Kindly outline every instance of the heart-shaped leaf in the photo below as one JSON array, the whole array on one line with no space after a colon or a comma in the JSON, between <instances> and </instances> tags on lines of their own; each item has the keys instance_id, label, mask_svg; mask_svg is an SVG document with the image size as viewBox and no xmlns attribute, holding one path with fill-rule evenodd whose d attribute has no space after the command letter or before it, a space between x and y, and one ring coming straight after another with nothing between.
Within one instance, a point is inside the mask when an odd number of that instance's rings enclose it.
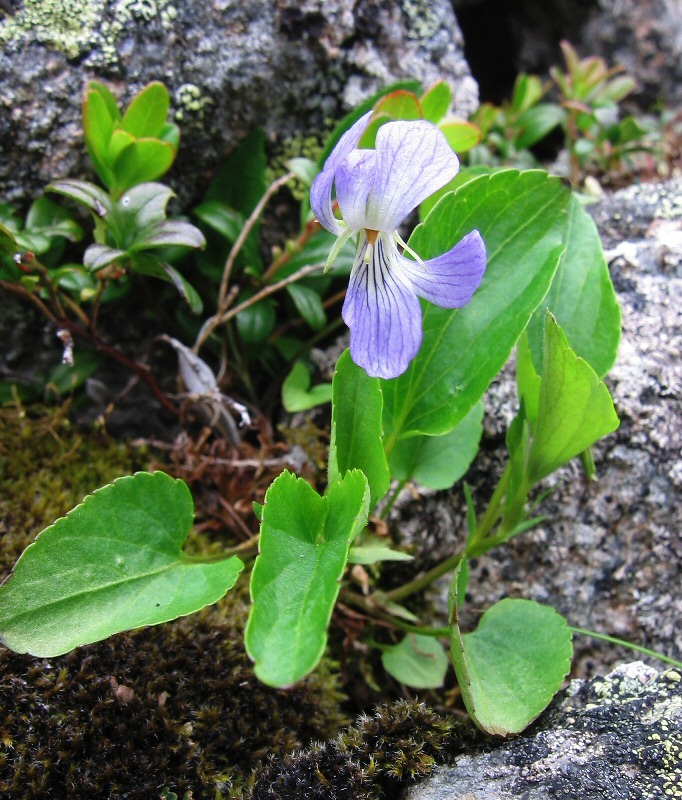
<instances>
[{"instance_id":1,"label":"heart-shaped leaf","mask_svg":"<svg viewBox=\"0 0 682 800\"><path fill-rule=\"evenodd\" d=\"M395 645L385 648L382 654L382 664L385 670L397 680L405 685L419 689L439 688L443 685L449 662L442 645L439 640L433 637L415 634L408 634L402 641Z\"/></svg>"},{"instance_id":2,"label":"heart-shaped leaf","mask_svg":"<svg viewBox=\"0 0 682 800\"><path fill-rule=\"evenodd\" d=\"M487 733L504 736L520 732L542 712L559 689L569 670L572 653L572 634L565 621L554 609L524 599L504 599L493 606L483 615L474 633L461 634L457 622L456 597L451 597L451 615L454 619L451 642L455 671L465 705L474 722ZM457 572L453 584L457 583Z\"/></svg>"},{"instance_id":3,"label":"heart-shaped leaf","mask_svg":"<svg viewBox=\"0 0 682 800\"><path fill-rule=\"evenodd\" d=\"M193 502L187 485L161 472L141 473L119 479L87 497L84 502L45 530L21 556L8 580L0 588L0 641L13 650L43 657L55 657L83 644L98 641L120 631L161 623L194 612L219 599L233 586L244 564L235 556L218 562L184 554L181 548L193 522Z\"/></svg>"},{"instance_id":4,"label":"heart-shaped leaf","mask_svg":"<svg viewBox=\"0 0 682 800\"><path fill-rule=\"evenodd\" d=\"M339 582L347 561L349 546L366 522L369 502L369 491L366 478L359 470L354 470L332 485L324 497L320 497L308 483L285 471L273 483L266 494L260 538L260 552L252 572L251 585L252 606L245 637L247 652L254 661L256 674L264 682L272 686L287 687L301 679L313 669L323 654L327 639L327 629L339 588Z\"/></svg>"},{"instance_id":5,"label":"heart-shaped leaf","mask_svg":"<svg viewBox=\"0 0 682 800\"><path fill-rule=\"evenodd\" d=\"M282 401L286 410L290 413L306 410L330 401L332 397L332 385L328 383L319 384L310 389L311 377L308 368L303 361L297 361L282 385Z\"/></svg>"}]
</instances>

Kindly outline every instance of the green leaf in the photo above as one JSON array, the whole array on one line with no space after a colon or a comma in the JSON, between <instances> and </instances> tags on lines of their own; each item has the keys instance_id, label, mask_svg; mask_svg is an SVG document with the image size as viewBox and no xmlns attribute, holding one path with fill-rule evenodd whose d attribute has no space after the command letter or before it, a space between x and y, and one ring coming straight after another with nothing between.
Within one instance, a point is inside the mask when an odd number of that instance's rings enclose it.
<instances>
[{"instance_id":1,"label":"green leaf","mask_svg":"<svg viewBox=\"0 0 682 800\"><path fill-rule=\"evenodd\" d=\"M412 480L431 489L444 489L449 488L466 473L477 452L482 432L483 405L479 401L451 432L437 436L416 436L398 441L389 455L388 462L392 478L403 481Z\"/></svg>"},{"instance_id":2,"label":"green leaf","mask_svg":"<svg viewBox=\"0 0 682 800\"><path fill-rule=\"evenodd\" d=\"M165 220L167 203L176 195L168 186L157 182L147 182L131 188L118 202L116 206L120 213L129 216L137 231L142 230L155 223Z\"/></svg>"},{"instance_id":3,"label":"green leaf","mask_svg":"<svg viewBox=\"0 0 682 800\"><path fill-rule=\"evenodd\" d=\"M313 669L323 654L327 639L327 628L340 586L339 581L345 567L350 544L366 523L369 500L367 481L359 470L354 470L330 487L325 497L320 497L308 483L285 471L275 480L266 493L260 537L260 552L253 569L251 581L252 607L245 635L246 649L251 659L255 661L255 672L262 681L272 686L287 687L301 679Z\"/></svg>"},{"instance_id":4,"label":"green leaf","mask_svg":"<svg viewBox=\"0 0 682 800\"><path fill-rule=\"evenodd\" d=\"M193 213L204 223L220 234L230 243L234 243L238 236L245 222L245 217L240 213L220 202L215 200L208 200L193 209Z\"/></svg>"},{"instance_id":5,"label":"green leaf","mask_svg":"<svg viewBox=\"0 0 682 800\"><path fill-rule=\"evenodd\" d=\"M466 152L480 142L481 138L481 132L476 126L468 122L456 121L441 123L439 127L454 152L459 153Z\"/></svg>"},{"instance_id":6,"label":"green leaf","mask_svg":"<svg viewBox=\"0 0 682 800\"><path fill-rule=\"evenodd\" d=\"M430 212L445 195L455 191L465 184L483 175L491 175L494 171L491 167L479 164L473 166L461 167L459 171L455 177L443 187L421 203L419 207L419 217L421 221L424 221ZM507 171L503 168L500 168L496 171Z\"/></svg>"},{"instance_id":7,"label":"green leaf","mask_svg":"<svg viewBox=\"0 0 682 800\"><path fill-rule=\"evenodd\" d=\"M266 189L265 174L266 169L265 146L265 135L261 129L255 129L245 137L228 157L212 182L204 200L218 201L242 214L246 220L264 195ZM245 243L245 254L248 253L248 264L259 269L262 265L259 253L259 239L260 223L254 226Z\"/></svg>"},{"instance_id":8,"label":"green leaf","mask_svg":"<svg viewBox=\"0 0 682 800\"><path fill-rule=\"evenodd\" d=\"M420 99L423 117L427 120L437 124L443 118L448 111L452 102L452 93L449 85L443 80L439 80L428 88Z\"/></svg>"},{"instance_id":9,"label":"green leaf","mask_svg":"<svg viewBox=\"0 0 682 800\"><path fill-rule=\"evenodd\" d=\"M236 317L236 323L239 334L244 341L250 344L256 344L264 341L273 330L276 322L276 314L274 306L271 300L265 299L239 312ZM248 298L244 296L240 298L240 302Z\"/></svg>"},{"instance_id":10,"label":"green leaf","mask_svg":"<svg viewBox=\"0 0 682 800\"><path fill-rule=\"evenodd\" d=\"M332 384L328 383L319 384L310 389L311 377L308 368L303 361L297 361L282 385L282 402L287 412L292 413L303 411L330 401L332 397Z\"/></svg>"},{"instance_id":11,"label":"green leaf","mask_svg":"<svg viewBox=\"0 0 682 800\"><path fill-rule=\"evenodd\" d=\"M449 431L466 416L504 364L533 312L547 292L562 252L569 192L562 182L536 170L521 172L507 170L473 179L442 199L412 235L409 244L424 260L446 252L474 228L479 230L486 244L488 262L483 281L468 305L459 310L444 309L425 303L423 307L423 345L403 376L390 381L382 381L384 396L384 427L394 440L417 434L438 435Z\"/></svg>"},{"instance_id":12,"label":"green leaf","mask_svg":"<svg viewBox=\"0 0 682 800\"><path fill-rule=\"evenodd\" d=\"M179 149L180 141L180 131L178 126L173 123L167 122L163 127L161 132L157 138L172 145L176 153Z\"/></svg>"},{"instance_id":13,"label":"green leaf","mask_svg":"<svg viewBox=\"0 0 682 800\"><path fill-rule=\"evenodd\" d=\"M112 204L108 194L99 187L91 183L84 181L66 179L53 182L46 187L46 191L50 191L64 196L86 207L99 218L106 217L112 211Z\"/></svg>"},{"instance_id":14,"label":"green leaf","mask_svg":"<svg viewBox=\"0 0 682 800\"><path fill-rule=\"evenodd\" d=\"M531 108L521 115L517 122L517 126L521 132L515 142L516 150L527 149L549 134L553 129L562 124L566 116L566 112L558 105L551 103L543 103Z\"/></svg>"},{"instance_id":15,"label":"green leaf","mask_svg":"<svg viewBox=\"0 0 682 800\"><path fill-rule=\"evenodd\" d=\"M96 80L89 80L86 86L86 93L95 92L99 94L104 103L108 117L115 122L121 118L121 115L116 97L106 85Z\"/></svg>"},{"instance_id":16,"label":"green leaf","mask_svg":"<svg viewBox=\"0 0 682 800\"><path fill-rule=\"evenodd\" d=\"M310 187L319 171L316 163L310 159L301 157L289 159L286 163L287 168L295 174L306 186Z\"/></svg>"},{"instance_id":17,"label":"green leaf","mask_svg":"<svg viewBox=\"0 0 682 800\"><path fill-rule=\"evenodd\" d=\"M133 253L130 263L131 268L136 272L159 278L173 284L190 308L193 313L198 314L203 310L203 303L199 294L181 273L175 268L161 259L147 253Z\"/></svg>"},{"instance_id":18,"label":"green leaf","mask_svg":"<svg viewBox=\"0 0 682 800\"><path fill-rule=\"evenodd\" d=\"M549 292L533 316L528 332L533 361L537 372L542 370L542 346L545 323L545 310L550 310L565 333L572 349L589 363L599 376L603 377L615 363L619 343L621 327L621 312L594 222L581 205L577 197L573 196L568 208L567 249L560 261Z\"/></svg>"},{"instance_id":19,"label":"green leaf","mask_svg":"<svg viewBox=\"0 0 682 800\"><path fill-rule=\"evenodd\" d=\"M138 139L119 153L113 164L113 172L117 191L122 192L138 184L154 180L166 173L171 166L176 156L176 151L170 143L154 139Z\"/></svg>"},{"instance_id":20,"label":"green leaf","mask_svg":"<svg viewBox=\"0 0 682 800\"><path fill-rule=\"evenodd\" d=\"M403 640L394 646L386 647L382 654L382 665L389 674L401 683L417 689L432 689L442 687L444 682L448 666L448 659L440 642L434 637L415 634L408 634Z\"/></svg>"},{"instance_id":21,"label":"green leaf","mask_svg":"<svg viewBox=\"0 0 682 800\"><path fill-rule=\"evenodd\" d=\"M112 133L109 143L108 158L108 162L113 166L116 160L124 150L133 146L136 140L133 135L121 129L115 129Z\"/></svg>"},{"instance_id":22,"label":"green leaf","mask_svg":"<svg viewBox=\"0 0 682 800\"><path fill-rule=\"evenodd\" d=\"M329 485L333 484L345 475L348 470L360 469L367 478L371 492L370 510L374 508L377 501L387 493L390 483L390 476L382 439L382 395L379 379L367 376L366 372L352 361L350 351L346 350L338 360L333 379L332 418L332 428L329 458Z\"/></svg>"},{"instance_id":23,"label":"green leaf","mask_svg":"<svg viewBox=\"0 0 682 800\"><path fill-rule=\"evenodd\" d=\"M127 255L125 251L105 245L97 244L92 244L86 249L83 259L83 264L88 271L92 272L96 272L123 258L127 261Z\"/></svg>"},{"instance_id":24,"label":"green leaf","mask_svg":"<svg viewBox=\"0 0 682 800\"><path fill-rule=\"evenodd\" d=\"M422 110L419 100L413 92L399 89L386 95L376 103L374 111L377 116L385 115L390 118L397 120L414 120L422 118Z\"/></svg>"},{"instance_id":25,"label":"green leaf","mask_svg":"<svg viewBox=\"0 0 682 800\"><path fill-rule=\"evenodd\" d=\"M512 111L516 113L523 112L529 109L537 103L541 98L543 94L543 88L541 79L534 75L530 75L522 73L517 76L513 89L511 104Z\"/></svg>"},{"instance_id":26,"label":"green leaf","mask_svg":"<svg viewBox=\"0 0 682 800\"><path fill-rule=\"evenodd\" d=\"M212 563L183 553L182 546L193 521L193 502L186 484L159 471L122 478L87 497L84 502L44 531L19 559L9 580L0 587L0 641L13 650L41 657L55 657L83 644L98 641L120 631L157 624L194 612L219 599L233 586L243 565L236 557Z\"/></svg>"},{"instance_id":27,"label":"green leaf","mask_svg":"<svg viewBox=\"0 0 682 800\"><path fill-rule=\"evenodd\" d=\"M170 188L162 184L154 182L148 182L133 187L124 194L113 206L111 212L105 220L108 230L118 247L127 250L133 247L137 241L145 236L145 231L158 223L166 222L166 207L170 199L174 194Z\"/></svg>"},{"instance_id":28,"label":"green leaf","mask_svg":"<svg viewBox=\"0 0 682 800\"><path fill-rule=\"evenodd\" d=\"M97 290L97 282L96 278L87 272L83 266L75 264L67 264L59 268L50 271L50 277L54 281L62 288L66 289L77 295L80 301L84 301L90 298Z\"/></svg>"},{"instance_id":29,"label":"green leaf","mask_svg":"<svg viewBox=\"0 0 682 800\"><path fill-rule=\"evenodd\" d=\"M134 97L123 117L120 127L137 138L147 137L152 138L159 138L166 124L170 102L170 98L167 88L161 83L157 81L149 84Z\"/></svg>"},{"instance_id":30,"label":"green leaf","mask_svg":"<svg viewBox=\"0 0 682 800\"><path fill-rule=\"evenodd\" d=\"M570 667L572 652L571 632L563 618L552 608L523 599L504 599L493 606L483 615L474 633L461 634L457 622L456 601L451 597L451 613L454 617L451 645L456 675L466 708L477 726L487 733L502 736L518 733L528 726L545 708L559 689Z\"/></svg>"},{"instance_id":31,"label":"green leaf","mask_svg":"<svg viewBox=\"0 0 682 800\"><path fill-rule=\"evenodd\" d=\"M129 249L132 253L138 250L171 246L178 246L202 249L206 243L203 235L200 230L190 223L180 220L171 220L167 219L152 224L144 229Z\"/></svg>"},{"instance_id":32,"label":"green leaf","mask_svg":"<svg viewBox=\"0 0 682 800\"><path fill-rule=\"evenodd\" d=\"M325 311L319 294L313 289L300 283L296 283L288 286L287 291L293 302L298 312L313 330L320 330L326 325L327 319Z\"/></svg>"},{"instance_id":33,"label":"green leaf","mask_svg":"<svg viewBox=\"0 0 682 800\"><path fill-rule=\"evenodd\" d=\"M85 142L96 172L106 186L111 186L112 180L111 164L109 156L109 144L115 125L120 118L120 114L116 99L112 93L102 84L96 81L91 81L87 84L83 102L83 127Z\"/></svg>"},{"instance_id":34,"label":"green leaf","mask_svg":"<svg viewBox=\"0 0 682 800\"><path fill-rule=\"evenodd\" d=\"M525 410L525 416L533 428L537 418L541 379L535 369L530 351L527 332L524 333L517 342L516 365L516 380L519 399Z\"/></svg>"},{"instance_id":35,"label":"green leaf","mask_svg":"<svg viewBox=\"0 0 682 800\"><path fill-rule=\"evenodd\" d=\"M537 419L533 432L533 442L529 458L528 473L531 482L535 483L618 427L619 422L609 391L586 361L578 357L570 348L565 336L554 318L548 313L546 318L543 372L538 405Z\"/></svg>"},{"instance_id":36,"label":"green leaf","mask_svg":"<svg viewBox=\"0 0 682 800\"><path fill-rule=\"evenodd\" d=\"M384 561L408 561L413 560L413 557L407 553L391 548L385 541L375 536L364 536L361 544L350 547L348 561L352 563L364 565L369 565Z\"/></svg>"}]
</instances>

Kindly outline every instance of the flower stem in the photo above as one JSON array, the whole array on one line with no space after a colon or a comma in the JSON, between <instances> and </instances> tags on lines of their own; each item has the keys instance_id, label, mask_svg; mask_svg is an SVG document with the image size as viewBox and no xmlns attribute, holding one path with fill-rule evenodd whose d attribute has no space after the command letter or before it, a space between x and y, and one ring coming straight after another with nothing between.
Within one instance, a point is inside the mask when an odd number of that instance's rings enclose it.
<instances>
[{"instance_id":1,"label":"flower stem","mask_svg":"<svg viewBox=\"0 0 682 800\"><path fill-rule=\"evenodd\" d=\"M385 601L393 602L404 599L406 597L428 587L433 582L450 571L455 569L465 554L465 550L460 550L418 577L392 590L382 594Z\"/></svg>"},{"instance_id":2,"label":"flower stem","mask_svg":"<svg viewBox=\"0 0 682 800\"><path fill-rule=\"evenodd\" d=\"M569 630L573 633L583 635L608 642L612 644L623 646L644 654L682 670L682 662L661 654L639 645L614 637L608 635L585 629L569 626Z\"/></svg>"},{"instance_id":3,"label":"flower stem","mask_svg":"<svg viewBox=\"0 0 682 800\"><path fill-rule=\"evenodd\" d=\"M296 176L294 172L289 172L272 183L266 190L263 196L257 204L241 230L230 252L224 268L219 291L218 302L218 313L220 314L227 292L231 272L237 257L249 235L259 219L266 205L274 194Z\"/></svg>"},{"instance_id":4,"label":"flower stem","mask_svg":"<svg viewBox=\"0 0 682 800\"><path fill-rule=\"evenodd\" d=\"M386 505L382 511L380 515L380 519L386 519L398 497L400 493L407 483L407 479L403 479L397 484L392 493Z\"/></svg>"}]
</instances>

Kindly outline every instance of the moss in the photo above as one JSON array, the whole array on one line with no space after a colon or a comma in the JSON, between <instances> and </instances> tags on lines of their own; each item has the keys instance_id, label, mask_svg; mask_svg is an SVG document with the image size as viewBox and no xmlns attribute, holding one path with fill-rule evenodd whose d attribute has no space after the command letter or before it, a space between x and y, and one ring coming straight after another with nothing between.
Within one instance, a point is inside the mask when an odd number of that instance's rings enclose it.
<instances>
[{"instance_id":1,"label":"moss","mask_svg":"<svg viewBox=\"0 0 682 800\"><path fill-rule=\"evenodd\" d=\"M0 566L0 579L6 575L21 553L39 532L83 500L84 496L121 475L131 473L145 466L146 456L143 450L134 450L129 446L112 440L97 431L81 432L74 429L68 417L69 406L46 408L0 407Z\"/></svg>"},{"instance_id":2,"label":"moss","mask_svg":"<svg viewBox=\"0 0 682 800\"><path fill-rule=\"evenodd\" d=\"M165 30L172 25L178 13L169 0L117 0L113 3L108 3L103 0L25 0L15 15L0 21L0 44L35 42L62 52L68 58L73 59L95 50L95 61L110 64L118 63L116 43L122 31L132 21L147 23L155 21Z\"/></svg>"},{"instance_id":3,"label":"moss","mask_svg":"<svg viewBox=\"0 0 682 800\"><path fill-rule=\"evenodd\" d=\"M165 787L180 796L189 791L194 800L240 794L252 770L270 754L281 755L333 734L344 721L339 711L340 696L328 664L290 691L277 691L261 685L243 649L244 601L237 595L228 598L219 606L169 624L121 635L49 661L4 651L0 652L0 796L22 798L67 797L71 800L123 797L132 800L158 797Z\"/></svg>"},{"instance_id":4,"label":"moss","mask_svg":"<svg viewBox=\"0 0 682 800\"><path fill-rule=\"evenodd\" d=\"M330 742L278 760L272 759L255 781L248 800L285 800L302 797L312 800L339 800L344 797L359 800L386 800L399 796L401 788L430 774L436 764L468 747L480 738L471 722L457 719L445 719L420 702L399 701L393 704L380 707L372 716L364 716Z\"/></svg>"}]
</instances>

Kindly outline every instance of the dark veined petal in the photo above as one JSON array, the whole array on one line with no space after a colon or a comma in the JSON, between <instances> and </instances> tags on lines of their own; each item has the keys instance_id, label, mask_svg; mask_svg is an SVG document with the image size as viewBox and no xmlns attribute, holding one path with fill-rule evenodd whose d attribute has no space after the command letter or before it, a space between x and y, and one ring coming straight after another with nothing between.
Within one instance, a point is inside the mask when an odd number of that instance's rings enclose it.
<instances>
[{"instance_id":1,"label":"dark veined petal","mask_svg":"<svg viewBox=\"0 0 682 800\"><path fill-rule=\"evenodd\" d=\"M336 174L336 193L343 220L350 230L357 231L367 227L366 223L367 211L367 199L374 186L376 171L376 153L372 150L355 150L347 156L337 169Z\"/></svg>"},{"instance_id":2,"label":"dark veined petal","mask_svg":"<svg viewBox=\"0 0 682 800\"><path fill-rule=\"evenodd\" d=\"M389 122L379 128L376 139L376 177L373 190L368 199L366 228L390 232L397 229L405 217L425 199L450 181L458 172L459 162L441 131L433 124L425 120Z\"/></svg>"},{"instance_id":3,"label":"dark veined petal","mask_svg":"<svg viewBox=\"0 0 682 800\"><path fill-rule=\"evenodd\" d=\"M355 148L368 125L372 112L370 111L354 123L352 127L342 135L337 144L327 159L323 168L312 183L310 194L310 200L312 211L323 226L332 233L339 235L343 229L333 215L331 194L337 167Z\"/></svg>"},{"instance_id":4,"label":"dark veined petal","mask_svg":"<svg viewBox=\"0 0 682 800\"><path fill-rule=\"evenodd\" d=\"M474 229L450 250L444 254L420 264L403 256L399 256L400 265L413 285L417 294L435 305L447 308L458 308L469 302L473 293L479 285L486 267L486 248L480 233Z\"/></svg>"},{"instance_id":5,"label":"dark veined petal","mask_svg":"<svg viewBox=\"0 0 682 800\"><path fill-rule=\"evenodd\" d=\"M379 235L374 245L369 245L364 230L360 235L360 240L342 313L343 318L351 331L350 350L352 359L372 377L393 378L402 374L418 351L422 340L422 325L421 310L418 298L404 277L397 261L399 254L391 235ZM370 247L369 264L364 258Z\"/></svg>"}]
</instances>

